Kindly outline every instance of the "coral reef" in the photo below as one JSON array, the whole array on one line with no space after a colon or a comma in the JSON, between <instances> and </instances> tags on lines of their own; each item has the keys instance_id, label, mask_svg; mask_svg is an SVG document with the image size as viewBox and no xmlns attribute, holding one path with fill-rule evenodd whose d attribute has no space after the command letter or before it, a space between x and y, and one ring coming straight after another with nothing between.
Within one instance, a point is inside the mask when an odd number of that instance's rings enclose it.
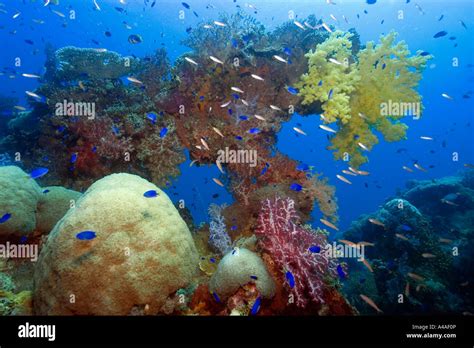
<instances>
[{"instance_id":1,"label":"coral reef","mask_svg":"<svg viewBox=\"0 0 474 348\"><path fill-rule=\"evenodd\" d=\"M0 167L0 222L0 237L19 236L27 235L35 229L36 223L36 217L35 213L38 202L41 196L41 189L35 181L19 167L13 166Z\"/></svg>"},{"instance_id":2,"label":"coral reef","mask_svg":"<svg viewBox=\"0 0 474 348\"><path fill-rule=\"evenodd\" d=\"M232 247L232 242L230 237L227 231L223 216L222 215L222 210L226 208L226 203L220 206L215 204L211 204L208 210L211 220L209 230L209 244L214 250L224 256Z\"/></svg>"},{"instance_id":3,"label":"coral reef","mask_svg":"<svg viewBox=\"0 0 474 348\"><path fill-rule=\"evenodd\" d=\"M72 81L82 79L116 79L136 71L139 65L139 60L132 57L123 57L119 54L115 52L105 50L89 48L79 48L71 46L66 46L56 51L54 59L56 63L56 68L54 71L54 78L58 80Z\"/></svg>"},{"instance_id":4,"label":"coral reef","mask_svg":"<svg viewBox=\"0 0 474 348\"><path fill-rule=\"evenodd\" d=\"M7 153L4 153L0 154L0 166L8 166L12 165L12 163L10 155Z\"/></svg>"},{"instance_id":5,"label":"coral reef","mask_svg":"<svg viewBox=\"0 0 474 348\"><path fill-rule=\"evenodd\" d=\"M356 297L361 293L368 294L386 314L433 313L460 313L473 311L472 288L468 280L473 278L472 255L472 226L474 222L474 188L471 171L456 177L449 177L431 181L414 181L408 184L408 189L386 203L380 210L353 223L350 229L344 233L343 238L356 243L362 241L374 243L374 247L367 249L365 255L373 269L373 273L361 270L362 275L345 284L345 291L350 301L365 313L373 313L371 309L366 312L366 305ZM349 263L349 278L360 266ZM397 300L400 294L404 295L403 304ZM382 224L374 224L369 218Z\"/></svg>"},{"instance_id":6,"label":"coral reef","mask_svg":"<svg viewBox=\"0 0 474 348\"><path fill-rule=\"evenodd\" d=\"M152 315L158 313L167 300L168 296L190 283L197 271L198 257L190 232L174 206L165 193L149 182L139 177L128 174L113 174L94 183L77 202L75 208L69 210L49 235L40 255L35 271L34 309L36 314L46 314L67 315L75 314L90 315L126 315L131 313L136 306L145 306ZM80 239L78 235L84 231L93 231L88 234L90 239ZM156 191L156 197L147 198L144 194L149 191ZM75 296L75 301L70 301L71 294Z\"/></svg>"},{"instance_id":7,"label":"coral reef","mask_svg":"<svg viewBox=\"0 0 474 348\"><path fill-rule=\"evenodd\" d=\"M396 33L392 32L380 38L380 43L368 42L365 48L360 50L355 57L353 54L351 38L353 34L348 32L335 31L325 42L317 46L315 50L307 53L309 72L302 75L301 82L297 85L304 104L310 104L316 101L322 102L324 113L322 117L324 123L337 122L339 130L331 139L331 149L336 150L334 154L336 159L343 159L346 154L350 155L350 165L357 167L366 162L367 158L363 153L366 147L369 152L378 141L374 131L381 132L387 141L397 141L405 138L407 126L399 121L408 115L404 113L389 112L385 115L382 111L382 104L392 102L407 105L421 104L421 97L416 90L422 72L431 56L418 54L411 57L406 43L402 41L395 44ZM419 107L420 114L411 116L421 117L421 107Z\"/></svg>"},{"instance_id":8,"label":"coral reef","mask_svg":"<svg viewBox=\"0 0 474 348\"><path fill-rule=\"evenodd\" d=\"M299 307L304 307L310 302L320 304L325 302L323 296L324 288L329 286L328 278L335 277L336 263L323 253L314 253L310 252L310 247L319 247L321 251L327 245L326 235L320 231L312 231L297 225L299 219L295 209L294 201L288 198L284 199L278 197L272 200L268 199L263 202L258 221L258 226L255 233L263 250L268 253L280 269L286 275L287 279L292 278L287 283L288 291L295 295L295 304Z\"/></svg>"},{"instance_id":9,"label":"coral reef","mask_svg":"<svg viewBox=\"0 0 474 348\"><path fill-rule=\"evenodd\" d=\"M60 219L64 216L69 209L74 207L76 201L81 197L81 193L61 187L53 186L55 187L44 187L42 190L42 194L38 202L36 213L36 230L41 233L49 233Z\"/></svg>"},{"instance_id":10,"label":"coral reef","mask_svg":"<svg viewBox=\"0 0 474 348\"><path fill-rule=\"evenodd\" d=\"M259 255L244 248L237 248L226 254L219 263L217 270L211 278L209 286L210 291L217 294L221 301L227 300L230 296L235 294L241 286L251 283L255 284L256 289L263 298L272 298L275 293L275 284L273 280L266 269L265 265Z\"/></svg>"}]
</instances>

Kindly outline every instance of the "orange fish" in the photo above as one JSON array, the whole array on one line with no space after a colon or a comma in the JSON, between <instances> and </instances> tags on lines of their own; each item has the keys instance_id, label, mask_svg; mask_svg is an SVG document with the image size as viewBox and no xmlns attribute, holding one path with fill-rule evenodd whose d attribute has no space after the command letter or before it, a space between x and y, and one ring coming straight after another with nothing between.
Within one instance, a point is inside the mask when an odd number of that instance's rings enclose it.
<instances>
[{"instance_id":1,"label":"orange fish","mask_svg":"<svg viewBox=\"0 0 474 348\"><path fill-rule=\"evenodd\" d=\"M337 227L333 224L330 222L326 220L321 218L320 220L321 222L322 223L327 226L338 231L339 231L338 227Z\"/></svg>"},{"instance_id":2,"label":"orange fish","mask_svg":"<svg viewBox=\"0 0 474 348\"><path fill-rule=\"evenodd\" d=\"M360 294L360 296L362 299L364 301L378 312L380 313L384 313L383 312L375 303L372 299L367 296L363 294Z\"/></svg>"},{"instance_id":3,"label":"orange fish","mask_svg":"<svg viewBox=\"0 0 474 348\"><path fill-rule=\"evenodd\" d=\"M405 236L401 234L396 233L395 236L403 240L408 241L410 240Z\"/></svg>"},{"instance_id":4,"label":"orange fish","mask_svg":"<svg viewBox=\"0 0 474 348\"><path fill-rule=\"evenodd\" d=\"M213 178L213 181L217 184L222 187L224 187L224 185L219 179Z\"/></svg>"},{"instance_id":5,"label":"orange fish","mask_svg":"<svg viewBox=\"0 0 474 348\"><path fill-rule=\"evenodd\" d=\"M381 226L381 227L385 228L385 225L383 223L376 219L368 219L368 221L375 225Z\"/></svg>"},{"instance_id":6,"label":"orange fish","mask_svg":"<svg viewBox=\"0 0 474 348\"><path fill-rule=\"evenodd\" d=\"M357 245L364 246L375 246L375 244L373 243L368 242L364 241L360 241L362 242L358 242Z\"/></svg>"},{"instance_id":7,"label":"orange fish","mask_svg":"<svg viewBox=\"0 0 474 348\"><path fill-rule=\"evenodd\" d=\"M224 174L224 170L223 169L220 161L216 160L216 165L221 173Z\"/></svg>"},{"instance_id":8,"label":"orange fish","mask_svg":"<svg viewBox=\"0 0 474 348\"><path fill-rule=\"evenodd\" d=\"M347 245L352 247L356 247L357 245L357 244L348 240L347 240L341 239L343 240L338 240L339 242Z\"/></svg>"},{"instance_id":9,"label":"orange fish","mask_svg":"<svg viewBox=\"0 0 474 348\"><path fill-rule=\"evenodd\" d=\"M425 280L425 278L417 274L413 273L409 273L411 272L407 273L408 276L413 279L417 281L420 281L421 282Z\"/></svg>"},{"instance_id":10,"label":"orange fish","mask_svg":"<svg viewBox=\"0 0 474 348\"><path fill-rule=\"evenodd\" d=\"M369 271L373 273L373 270L371 266L367 260L365 259L363 259L362 262L368 269Z\"/></svg>"}]
</instances>

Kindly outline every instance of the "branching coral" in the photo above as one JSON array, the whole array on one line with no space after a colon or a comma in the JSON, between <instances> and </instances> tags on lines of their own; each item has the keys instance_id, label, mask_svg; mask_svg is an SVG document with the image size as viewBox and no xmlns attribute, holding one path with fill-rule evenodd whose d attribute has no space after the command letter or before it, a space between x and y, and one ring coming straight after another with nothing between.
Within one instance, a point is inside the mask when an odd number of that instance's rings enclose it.
<instances>
[{"instance_id":1,"label":"branching coral","mask_svg":"<svg viewBox=\"0 0 474 348\"><path fill-rule=\"evenodd\" d=\"M180 173L179 168L179 164L183 163L186 159L183 149L176 134L175 128L171 120L167 118L167 124L164 120L159 123L168 129L168 131L165 137L160 136L160 130L164 128L154 125L151 131L145 131L141 132L142 136L138 141L136 151L137 157L146 169L153 182L160 186L165 184L171 177L177 177Z\"/></svg>"},{"instance_id":2,"label":"branching coral","mask_svg":"<svg viewBox=\"0 0 474 348\"><path fill-rule=\"evenodd\" d=\"M406 43L402 41L395 44L397 34L393 32L381 37L378 46L373 42L368 42L365 48L360 51L354 59L352 53L351 33L336 31L323 43L317 46L315 51L308 52L309 73L303 75L298 85L304 104L310 104L316 101L322 102L324 113L323 118L325 123L337 122L340 130L331 140L336 159L344 158L346 154L350 155L350 164L356 168L368 160L361 151L370 149L379 141L373 131L380 131L387 141L398 141L405 137L407 126L399 121L407 114L393 110L384 113L383 104L393 103L404 106L409 106L421 113L421 97L415 89L421 78L421 73L430 57L429 55L421 55L411 56Z\"/></svg>"},{"instance_id":3,"label":"branching coral","mask_svg":"<svg viewBox=\"0 0 474 348\"><path fill-rule=\"evenodd\" d=\"M310 301L319 304L324 303L323 295L324 289L328 286L327 278L335 275L336 266L332 259L328 258L323 252L313 254L309 249L313 247L319 247L322 251L327 244L326 235L320 231L316 232L304 228L297 224L299 219L295 209L295 202L289 198L283 199L278 197L274 199L267 199L262 204L262 209L258 218L258 226L255 233L259 240L259 244L264 251L270 254L273 260L284 273L290 272L294 280L294 286L286 284L295 297L295 302L298 307L305 307Z\"/></svg>"},{"instance_id":4,"label":"branching coral","mask_svg":"<svg viewBox=\"0 0 474 348\"><path fill-rule=\"evenodd\" d=\"M209 207L208 211L211 218L209 230L210 233L209 238L209 243L214 250L218 252L222 255L225 255L231 248L232 242L230 237L227 231L224 219L222 212L227 206L226 204L221 205L211 204Z\"/></svg>"}]
</instances>

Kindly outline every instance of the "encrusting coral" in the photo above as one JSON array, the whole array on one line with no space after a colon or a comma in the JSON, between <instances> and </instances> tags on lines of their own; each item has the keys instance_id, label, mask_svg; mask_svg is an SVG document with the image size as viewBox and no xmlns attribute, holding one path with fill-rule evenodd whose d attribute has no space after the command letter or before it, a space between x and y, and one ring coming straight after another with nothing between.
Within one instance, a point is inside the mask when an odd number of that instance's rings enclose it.
<instances>
[{"instance_id":1,"label":"encrusting coral","mask_svg":"<svg viewBox=\"0 0 474 348\"><path fill-rule=\"evenodd\" d=\"M354 58L352 51L351 32L335 31L327 40L306 54L309 66L309 72L302 75L301 80L297 85L303 104L310 104L316 101L321 102L324 113L321 117L326 124L336 122L340 130L331 138L332 146L329 148L335 150L335 159L344 159L346 155L350 155L350 164L356 168L368 160L362 151L370 151L379 140L373 131L381 132L387 141L397 141L405 138L407 126L399 120L408 115L400 110L384 113L381 106L385 103L392 103L415 109L418 113L410 116L421 117L421 97L416 90L422 72L431 56L420 52L412 57L404 40L395 44L396 33L392 32L380 38L380 43L369 42Z\"/></svg>"}]
</instances>

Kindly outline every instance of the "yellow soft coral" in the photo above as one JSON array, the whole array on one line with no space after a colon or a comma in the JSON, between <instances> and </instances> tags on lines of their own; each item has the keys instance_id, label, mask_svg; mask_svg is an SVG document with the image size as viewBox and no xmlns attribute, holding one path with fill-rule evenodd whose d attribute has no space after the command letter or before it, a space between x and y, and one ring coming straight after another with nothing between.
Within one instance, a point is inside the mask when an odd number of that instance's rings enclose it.
<instances>
[{"instance_id":1,"label":"yellow soft coral","mask_svg":"<svg viewBox=\"0 0 474 348\"><path fill-rule=\"evenodd\" d=\"M352 43L350 40L353 34L337 31L332 34L330 38L318 45L315 51L310 51L305 55L308 59L309 71L301 77L301 81L297 86L300 90L300 94L303 98L303 104L310 104L316 101L323 102L324 115L327 123L330 123L339 120L345 124L350 118L350 96L354 91L357 82L360 78L357 71L349 63L351 56ZM334 62L330 62L329 59L334 59ZM331 98L328 97L332 94Z\"/></svg>"},{"instance_id":2,"label":"yellow soft coral","mask_svg":"<svg viewBox=\"0 0 474 348\"><path fill-rule=\"evenodd\" d=\"M303 99L303 104L310 104L316 101L321 102L324 112L323 119L325 123L338 122L339 130L331 140L332 144L330 148L335 150L335 159L345 159L348 154L351 166L357 167L368 161L362 151L370 150L379 141L372 131L376 130L381 132L387 141L397 141L405 138L407 126L399 121L407 115L400 113L383 113L383 105L389 103L400 105L421 105L421 97L415 89L421 78L421 74L430 55L417 55L411 57L406 43L402 41L394 44L397 34L393 32L381 37L378 46L373 42L368 42L365 49L361 50L353 63L351 52L352 46L350 40L353 34L336 31L324 42L316 47L316 50L307 53L309 72L301 77L301 81L297 86ZM328 97L332 89L332 99Z\"/></svg>"}]
</instances>

